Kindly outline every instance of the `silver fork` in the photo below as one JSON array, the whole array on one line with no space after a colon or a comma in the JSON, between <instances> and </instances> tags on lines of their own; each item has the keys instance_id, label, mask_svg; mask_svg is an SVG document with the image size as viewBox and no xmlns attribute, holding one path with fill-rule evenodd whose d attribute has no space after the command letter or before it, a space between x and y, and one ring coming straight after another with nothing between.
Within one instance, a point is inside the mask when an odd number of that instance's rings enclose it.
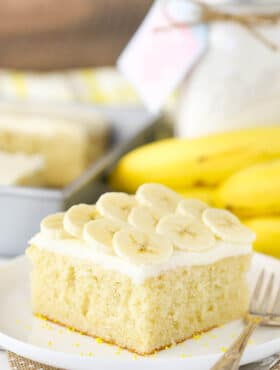
<instances>
[{"instance_id":1,"label":"silver fork","mask_svg":"<svg viewBox=\"0 0 280 370\"><path fill-rule=\"evenodd\" d=\"M263 269L259 276L253 293L251 299L249 313L245 319L246 325L239 337L211 369L212 370L235 370L239 369L239 366L242 355L249 339L254 330L260 325L280 326L280 285L278 281L277 292L275 298L273 293L275 289L275 275L271 273L267 285L265 282L265 272Z\"/></svg>"}]
</instances>

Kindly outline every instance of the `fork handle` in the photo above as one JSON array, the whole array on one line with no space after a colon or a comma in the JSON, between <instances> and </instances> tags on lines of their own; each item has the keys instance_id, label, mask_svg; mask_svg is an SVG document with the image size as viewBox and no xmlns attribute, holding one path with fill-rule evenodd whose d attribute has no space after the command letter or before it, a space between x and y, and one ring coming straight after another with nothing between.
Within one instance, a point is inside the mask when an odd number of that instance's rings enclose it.
<instances>
[{"instance_id":1,"label":"fork handle","mask_svg":"<svg viewBox=\"0 0 280 370\"><path fill-rule=\"evenodd\" d=\"M258 320L250 318L248 322L240 335L230 347L224 354L210 370L238 370L241 358L248 341L251 335L255 329L260 323Z\"/></svg>"}]
</instances>

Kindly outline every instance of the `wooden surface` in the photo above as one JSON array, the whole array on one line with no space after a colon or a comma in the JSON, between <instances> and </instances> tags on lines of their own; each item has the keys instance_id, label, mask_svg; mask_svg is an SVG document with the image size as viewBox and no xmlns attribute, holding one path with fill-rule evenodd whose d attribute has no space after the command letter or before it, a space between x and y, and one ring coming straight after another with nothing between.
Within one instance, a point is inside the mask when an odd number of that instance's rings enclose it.
<instances>
[{"instance_id":1,"label":"wooden surface","mask_svg":"<svg viewBox=\"0 0 280 370\"><path fill-rule=\"evenodd\" d=\"M11 0L1 0L0 5L0 27L0 68L8 68L36 70L48 70L78 67L108 65L114 64L116 59L143 19L153 0L90 0L91 5L85 0L62 0L58 1L46 0L50 7L32 5L37 1L42 2L42 0L13 0L11 4L19 6L29 2L29 14L23 7L13 11L11 7L3 12L5 3ZM83 6L79 5L81 1L85 2ZM8 18L3 22L4 17Z\"/></svg>"}]
</instances>

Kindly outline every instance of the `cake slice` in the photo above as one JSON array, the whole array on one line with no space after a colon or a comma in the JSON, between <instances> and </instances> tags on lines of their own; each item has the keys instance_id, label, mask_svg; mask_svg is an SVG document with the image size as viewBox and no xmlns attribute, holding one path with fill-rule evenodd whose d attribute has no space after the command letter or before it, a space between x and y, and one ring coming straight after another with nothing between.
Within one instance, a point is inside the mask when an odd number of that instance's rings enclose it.
<instances>
[{"instance_id":1,"label":"cake slice","mask_svg":"<svg viewBox=\"0 0 280 370\"><path fill-rule=\"evenodd\" d=\"M44 181L43 173L44 167L44 162L41 156L35 155L30 156L20 153L13 154L0 151L0 185L9 185L32 186L38 186L43 185Z\"/></svg>"},{"instance_id":2,"label":"cake slice","mask_svg":"<svg viewBox=\"0 0 280 370\"><path fill-rule=\"evenodd\" d=\"M55 187L64 187L80 175L104 150L107 144L108 132L108 127L105 121L97 113L94 122L77 122L77 120L66 120L59 118L40 116L32 114L27 115L7 113L1 113L0 118L0 150L7 151L12 153L19 152L23 152L27 154L39 154L44 158L45 164L45 174L46 186Z\"/></svg>"},{"instance_id":3,"label":"cake slice","mask_svg":"<svg viewBox=\"0 0 280 370\"><path fill-rule=\"evenodd\" d=\"M230 212L212 208L197 200L184 200L175 192L159 184L143 184L134 196L123 193L104 193L94 205L75 205L66 212L48 216L41 222L41 231L31 241L27 253L32 262L32 304L33 312L66 326L141 354L149 354L185 340L196 334L244 316L248 308L248 290L246 277L251 257L251 246L255 235L248 229Z\"/></svg>"}]
</instances>

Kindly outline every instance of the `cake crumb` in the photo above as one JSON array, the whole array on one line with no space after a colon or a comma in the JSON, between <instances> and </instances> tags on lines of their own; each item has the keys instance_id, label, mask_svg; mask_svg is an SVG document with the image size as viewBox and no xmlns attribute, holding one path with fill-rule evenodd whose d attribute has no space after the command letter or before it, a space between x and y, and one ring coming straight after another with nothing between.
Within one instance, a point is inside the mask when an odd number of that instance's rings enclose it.
<instances>
[{"instance_id":1,"label":"cake crumb","mask_svg":"<svg viewBox=\"0 0 280 370\"><path fill-rule=\"evenodd\" d=\"M138 360L138 355L134 354L133 357L134 360Z\"/></svg>"},{"instance_id":2,"label":"cake crumb","mask_svg":"<svg viewBox=\"0 0 280 370\"><path fill-rule=\"evenodd\" d=\"M80 346L80 344L76 342L75 345L74 343L75 348L79 348Z\"/></svg>"},{"instance_id":3,"label":"cake crumb","mask_svg":"<svg viewBox=\"0 0 280 370\"><path fill-rule=\"evenodd\" d=\"M25 325L25 328L28 332L31 328L30 325Z\"/></svg>"},{"instance_id":4,"label":"cake crumb","mask_svg":"<svg viewBox=\"0 0 280 370\"><path fill-rule=\"evenodd\" d=\"M203 334L197 334L192 337L194 340L200 340L202 338Z\"/></svg>"},{"instance_id":5,"label":"cake crumb","mask_svg":"<svg viewBox=\"0 0 280 370\"><path fill-rule=\"evenodd\" d=\"M228 349L224 346L222 346L221 349L222 352L226 352L227 350Z\"/></svg>"},{"instance_id":6,"label":"cake crumb","mask_svg":"<svg viewBox=\"0 0 280 370\"><path fill-rule=\"evenodd\" d=\"M180 358L185 359L187 357L186 354L180 354Z\"/></svg>"},{"instance_id":7,"label":"cake crumb","mask_svg":"<svg viewBox=\"0 0 280 370\"><path fill-rule=\"evenodd\" d=\"M97 339L96 337L96 343L100 344L104 343L103 339L98 337Z\"/></svg>"},{"instance_id":8,"label":"cake crumb","mask_svg":"<svg viewBox=\"0 0 280 370\"><path fill-rule=\"evenodd\" d=\"M93 355L93 353L92 352L88 352L88 357L92 357Z\"/></svg>"},{"instance_id":9,"label":"cake crumb","mask_svg":"<svg viewBox=\"0 0 280 370\"><path fill-rule=\"evenodd\" d=\"M122 351L122 349L118 348L115 353L117 354L115 355L120 355Z\"/></svg>"},{"instance_id":10,"label":"cake crumb","mask_svg":"<svg viewBox=\"0 0 280 370\"><path fill-rule=\"evenodd\" d=\"M52 341L48 341L47 345L49 346L47 347L52 347L53 346L53 342Z\"/></svg>"}]
</instances>

